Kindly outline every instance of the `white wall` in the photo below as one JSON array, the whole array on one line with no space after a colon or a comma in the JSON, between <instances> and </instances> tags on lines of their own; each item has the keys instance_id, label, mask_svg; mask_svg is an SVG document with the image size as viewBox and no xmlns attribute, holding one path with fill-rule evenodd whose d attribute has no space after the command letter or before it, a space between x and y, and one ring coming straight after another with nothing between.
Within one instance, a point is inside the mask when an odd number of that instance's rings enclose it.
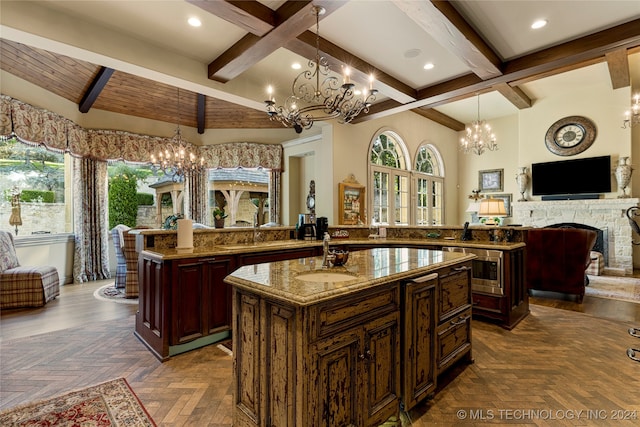
<instances>
[{"instance_id":1,"label":"white wall","mask_svg":"<svg viewBox=\"0 0 640 427\"><path fill-rule=\"evenodd\" d=\"M436 147L444 160L445 184L444 194L445 218L445 224L457 223L458 200L456 187L458 182L457 166L457 132L429 120L413 112L404 112L392 116L355 124L334 126L333 181L333 192L335 200L333 212L334 218L338 218L338 184L351 174L362 184L367 186L367 197L369 197L368 179L367 170L369 160L368 151L373 137L382 128L392 130L398 134L406 144L410 157L409 165L414 165L417 151L421 144L429 143ZM367 211L367 221L371 221Z\"/></svg>"},{"instance_id":2,"label":"white wall","mask_svg":"<svg viewBox=\"0 0 640 427\"><path fill-rule=\"evenodd\" d=\"M57 234L44 236L40 235L36 237L30 236L21 237L15 242L16 252L20 265L26 266L49 265L56 267L61 284L73 283L73 275L74 242L72 234Z\"/></svg>"}]
</instances>

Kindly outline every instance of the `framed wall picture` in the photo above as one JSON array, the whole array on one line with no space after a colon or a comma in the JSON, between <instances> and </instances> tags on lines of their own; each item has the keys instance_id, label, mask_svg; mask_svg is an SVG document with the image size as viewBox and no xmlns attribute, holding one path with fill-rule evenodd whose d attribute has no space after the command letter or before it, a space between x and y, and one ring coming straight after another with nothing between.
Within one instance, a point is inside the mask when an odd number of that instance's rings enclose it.
<instances>
[{"instance_id":1,"label":"framed wall picture","mask_svg":"<svg viewBox=\"0 0 640 427\"><path fill-rule=\"evenodd\" d=\"M511 213L512 207L512 194L492 194L488 196L485 197L488 198L500 199L504 200L505 208L507 214L507 218L512 216L512 211Z\"/></svg>"},{"instance_id":2,"label":"framed wall picture","mask_svg":"<svg viewBox=\"0 0 640 427\"><path fill-rule=\"evenodd\" d=\"M503 191L503 169L496 169L492 170L485 170L479 171L479 189L483 192L498 192Z\"/></svg>"},{"instance_id":3,"label":"framed wall picture","mask_svg":"<svg viewBox=\"0 0 640 427\"><path fill-rule=\"evenodd\" d=\"M339 184L339 224L344 225L349 225L366 224L366 220L364 212L366 200L365 195L365 186L357 183L355 180L345 180Z\"/></svg>"}]
</instances>

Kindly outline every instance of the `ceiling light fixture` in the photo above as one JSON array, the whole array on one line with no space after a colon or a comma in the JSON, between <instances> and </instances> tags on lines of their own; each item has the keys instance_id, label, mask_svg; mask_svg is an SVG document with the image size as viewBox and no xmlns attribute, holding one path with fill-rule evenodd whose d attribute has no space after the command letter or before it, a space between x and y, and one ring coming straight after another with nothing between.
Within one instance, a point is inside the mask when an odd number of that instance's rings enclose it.
<instances>
[{"instance_id":1,"label":"ceiling light fixture","mask_svg":"<svg viewBox=\"0 0 640 427\"><path fill-rule=\"evenodd\" d=\"M192 17L188 19L188 24L193 27L199 27L202 25L200 20L196 17Z\"/></svg>"},{"instance_id":2,"label":"ceiling light fixture","mask_svg":"<svg viewBox=\"0 0 640 427\"><path fill-rule=\"evenodd\" d=\"M466 136L460 139L460 150L465 153L469 153L472 152L478 155L483 154L485 150L496 151L498 148L495 135L491 130L491 126L484 120L480 120L480 108L479 93L477 96L477 120L473 121L471 125L466 126Z\"/></svg>"},{"instance_id":3,"label":"ceiling light fixture","mask_svg":"<svg viewBox=\"0 0 640 427\"><path fill-rule=\"evenodd\" d=\"M634 95L632 99L632 104L631 109L625 112L625 118L623 122L623 128L630 128L640 123L640 93Z\"/></svg>"},{"instance_id":4,"label":"ceiling light fixture","mask_svg":"<svg viewBox=\"0 0 640 427\"><path fill-rule=\"evenodd\" d=\"M434 64L432 63L426 63L423 68L426 70L430 70L434 68Z\"/></svg>"},{"instance_id":5,"label":"ceiling light fixture","mask_svg":"<svg viewBox=\"0 0 640 427\"><path fill-rule=\"evenodd\" d=\"M547 25L548 21L544 19L540 19L533 22L531 26L532 29L539 29L544 27Z\"/></svg>"},{"instance_id":6,"label":"ceiling light fixture","mask_svg":"<svg viewBox=\"0 0 640 427\"><path fill-rule=\"evenodd\" d=\"M297 133L301 133L303 129L310 129L315 121L337 119L341 123L349 123L362 112L367 113L372 103L376 98L377 90L373 89L373 76L370 76L368 89L363 89L361 97L355 98L355 84L350 81L350 70L344 66L343 84L339 84L339 79L329 74L330 70L326 59L320 56L319 16L325 13L325 9L314 5L313 10L316 20L316 54L315 61L309 60L309 69L302 72L294 80L292 86L292 95L287 98L282 106L276 106L272 86L268 87L269 99L265 101L266 109L270 119L277 121L288 127L293 127Z\"/></svg>"},{"instance_id":7,"label":"ceiling light fixture","mask_svg":"<svg viewBox=\"0 0 640 427\"><path fill-rule=\"evenodd\" d=\"M164 175L170 176L174 182L183 182L185 177L200 173L205 169L204 164L204 160L202 157L198 160L193 152L189 152L187 157L185 144L182 138L180 126L180 92L178 87L177 110L177 127L174 135L171 140L170 145L164 149L164 153L161 149L157 158L152 153L151 158L151 166L154 172L162 171Z\"/></svg>"}]
</instances>

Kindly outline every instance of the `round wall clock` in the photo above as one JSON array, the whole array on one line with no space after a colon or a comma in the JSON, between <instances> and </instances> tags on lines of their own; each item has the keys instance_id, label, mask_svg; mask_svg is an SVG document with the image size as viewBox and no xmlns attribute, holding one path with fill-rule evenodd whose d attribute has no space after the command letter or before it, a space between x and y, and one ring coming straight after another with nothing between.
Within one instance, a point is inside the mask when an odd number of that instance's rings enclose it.
<instances>
[{"instance_id":1,"label":"round wall clock","mask_svg":"<svg viewBox=\"0 0 640 427\"><path fill-rule=\"evenodd\" d=\"M553 153L562 156L571 156L583 152L593 144L596 136L596 128L594 123L588 118L581 116L569 116L556 121L548 130L545 137L545 143L548 149Z\"/></svg>"}]
</instances>

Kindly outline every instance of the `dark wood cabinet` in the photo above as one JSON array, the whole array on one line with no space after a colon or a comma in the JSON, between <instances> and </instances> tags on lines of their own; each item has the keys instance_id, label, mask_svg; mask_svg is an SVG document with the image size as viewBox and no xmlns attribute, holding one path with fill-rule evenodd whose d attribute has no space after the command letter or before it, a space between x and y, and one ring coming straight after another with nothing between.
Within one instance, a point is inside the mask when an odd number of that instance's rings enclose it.
<instances>
[{"instance_id":1,"label":"dark wood cabinet","mask_svg":"<svg viewBox=\"0 0 640 427\"><path fill-rule=\"evenodd\" d=\"M175 354L215 342L213 338L231 329L232 317L232 296L231 287L223 279L236 268L245 265L315 256L317 249L312 247L298 249L267 251L255 253L209 257L166 259L151 252L142 252L139 258L139 310L136 316L136 334L158 359L165 360Z\"/></svg>"},{"instance_id":2,"label":"dark wood cabinet","mask_svg":"<svg viewBox=\"0 0 640 427\"><path fill-rule=\"evenodd\" d=\"M183 344L218 332L230 329L231 317L231 293L230 286L224 282L224 278L230 273L233 260L229 257L219 257L217 258L200 258L177 260L172 263L172 287L171 291L173 320L171 345Z\"/></svg>"},{"instance_id":3,"label":"dark wood cabinet","mask_svg":"<svg viewBox=\"0 0 640 427\"><path fill-rule=\"evenodd\" d=\"M506 329L511 330L523 319L529 314L529 304L526 280L525 261L526 248L523 247L508 251L503 251L502 265L503 269L503 294L499 295L474 292L472 297L473 305L473 315L487 319L494 320Z\"/></svg>"},{"instance_id":4,"label":"dark wood cabinet","mask_svg":"<svg viewBox=\"0 0 640 427\"><path fill-rule=\"evenodd\" d=\"M471 262L449 267L438 270L439 281L437 303L438 319L436 337L436 360L437 374L439 375L464 357L467 361L472 362L471 350L472 346L471 339L472 298L471 285Z\"/></svg>"},{"instance_id":5,"label":"dark wood cabinet","mask_svg":"<svg viewBox=\"0 0 640 427\"><path fill-rule=\"evenodd\" d=\"M402 310L402 357L403 401L405 410L409 410L434 392L436 384L435 330L436 322L436 291L438 283L438 274L435 273L406 282L403 287Z\"/></svg>"}]
</instances>

